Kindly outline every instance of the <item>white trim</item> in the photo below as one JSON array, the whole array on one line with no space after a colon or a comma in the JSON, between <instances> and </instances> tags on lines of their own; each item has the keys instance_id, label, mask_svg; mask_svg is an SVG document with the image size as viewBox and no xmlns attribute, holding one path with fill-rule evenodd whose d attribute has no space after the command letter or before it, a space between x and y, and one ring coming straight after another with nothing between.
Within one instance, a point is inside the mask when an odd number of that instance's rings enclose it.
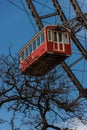
<instances>
[{"instance_id":1,"label":"white trim","mask_svg":"<svg viewBox=\"0 0 87 130\"><path fill-rule=\"evenodd\" d=\"M52 32L52 30L50 29L48 29L47 32L47 40L51 42L53 41ZM49 33L48 32L51 32L51 40L49 40Z\"/></svg>"},{"instance_id":2,"label":"white trim","mask_svg":"<svg viewBox=\"0 0 87 130\"><path fill-rule=\"evenodd\" d=\"M53 49L56 50L64 52L65 50L65 46L63 36L63 32L61 32L62 36L62 40L63 41L59 42L59 37L58 33L60 32L57 32L57 41L54 41L53 39ZM60 46L61 44L63 48L61 51ZM55 48L55 44L57 44L57 47L58 49ZM53 36L54 38L54 35Z\"/></svg>"},{"instance_id":3,"label":"white trim","mask_svg":"<svg viewBox=\"0 0 87 130\"><path fill-rule=\"evenodd\" d=\"M64 44L70 44L69 43L69 36L67 32L64 32L63 35L63 40ZM68 39L67 43L64 42L64 34L67 34L67 41Z\"/></svg>"}]
</instances>

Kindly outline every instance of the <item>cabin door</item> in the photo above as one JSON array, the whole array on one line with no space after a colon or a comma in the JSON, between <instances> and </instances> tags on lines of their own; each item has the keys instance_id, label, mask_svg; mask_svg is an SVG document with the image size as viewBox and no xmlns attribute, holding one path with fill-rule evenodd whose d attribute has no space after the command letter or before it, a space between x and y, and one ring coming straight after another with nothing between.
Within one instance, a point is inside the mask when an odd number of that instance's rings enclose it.
<instances>
[{"instance_id":1,"label":"cabin door","mask_svg":"<svg viewBox=\"0 0 87 130\"><path fill-rule=\"evenodd\" d=\"M60 51L64 52L65 50L65 46L63 40L62 32L55 32L57 31L53 32L53 40L54 38L53 42L54 40L53 44L54 50L58 51L62 52Z\"/></svg>"}]
</instances>

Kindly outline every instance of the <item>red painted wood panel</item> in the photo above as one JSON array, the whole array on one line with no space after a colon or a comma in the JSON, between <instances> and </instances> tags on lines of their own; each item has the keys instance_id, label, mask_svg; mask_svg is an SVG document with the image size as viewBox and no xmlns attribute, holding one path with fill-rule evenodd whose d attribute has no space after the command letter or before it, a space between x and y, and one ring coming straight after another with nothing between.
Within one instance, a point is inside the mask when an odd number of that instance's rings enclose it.
<instances>
[{"instance_id":1,"label":"red painted wood panel","mask_svg":"<svg viewBox=\"0 0 87 130\"><path fill-rule=\"evenodd\" d=\"M21 70L23 71L27 70L25 69L27 68L33 63L37 60L39 60L37 59L46 53L46 43L44 43L38 47L34 52L31 52L33 53L20 63L21 66Z\"/></svg>"}]
</instances>

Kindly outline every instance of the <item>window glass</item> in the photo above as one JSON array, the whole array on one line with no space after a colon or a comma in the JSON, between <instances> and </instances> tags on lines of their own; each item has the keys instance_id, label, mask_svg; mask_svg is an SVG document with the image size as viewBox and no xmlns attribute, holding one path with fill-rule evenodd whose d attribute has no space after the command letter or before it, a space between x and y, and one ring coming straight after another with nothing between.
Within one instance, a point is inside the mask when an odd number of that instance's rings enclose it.
<instances>
[{"instance_id":1,"label":"window glass","mask_svg":"<svg viewBox=\"0 0 87 130\"><path fill-rule=\"evenodd\" d=\"M48 30L48 40L51 41L52 39L52 31L50 30Z\"/></svg>"},{"instance_id":2,"label":"window glass","mask_svg":"<svg viewBox=\"0 0 87 130\"><path fill-rule=\"evenodd\" d=\"M68 43L68 37L67 33L64 33L64 43Z\"/></svg>"},{"instance_id":3,"label":"window glass","mask_svg":"<svg viewBox=\"0 0 87 130\"><path fill-rule=\"evenodd\" d=\"M57 41L57 32L54 32L54 41Z\"/></svg>"},{"instance_id":4,"label":"window glass","mask_svg":"<svg viewBox=\"0 0 87 130\"><path fill-rule=\"evenodd\" d=\"M26 54L25 54L27 58L28 54L28 49L27 47L25 51Z\"/></svg>"},{"instance_id":5,"label":"window glass","mask_svg":"<svg viewBox=\"0 0 87 130\"><path fill-rule=\"evenodd\" d=\"M29 47L29 54L33 53L32 52L32 43Z\"/></svg>"},{"instance_id":6,"label":"window glass","mask_svg":"<svg viewBox=\"0 0 87 130\"><path fill-rule=\"evenodd\" d=\"M40 35L37 39L37 48L40 44Z\"/></svg>"},{"instance_id":7,"label":"window glass","mask_svg":"<svg viewBox=\"0 0 87 130\"><path fill-rule=\"evenodd\" d=\"M60 32L58 33L59 37L59 42L62 42L62 33Z\"/></svg>"},{"instance_id":8,"label":"window glass","mask_svg":"<svg viewBox=\"0 0 87 130\"><path fill-rule=\"evenodd\" d=\"M44 33L42 33L41 36L41 43L45 42L44 41Z\"/></svg>"},{"instance_id":9,"label":"window glass","mask_svg":"<svg viewBox=\"0 0 87 130\"><path fill-rule=\"evenodd\" d=\"M23 50L22 55L22 60L24 60L25 59L24 52Z\"/></svg>"},{"instance_id":10,"label":"window glass","mask_svg":"<svg viewBox=\"0 0 87 130\"><path fill-rule=\"evenodd\" d=\"M34 40L33 45L33 50L37 49L36 48L36 40Z\"/></svg>"}]
</instances>

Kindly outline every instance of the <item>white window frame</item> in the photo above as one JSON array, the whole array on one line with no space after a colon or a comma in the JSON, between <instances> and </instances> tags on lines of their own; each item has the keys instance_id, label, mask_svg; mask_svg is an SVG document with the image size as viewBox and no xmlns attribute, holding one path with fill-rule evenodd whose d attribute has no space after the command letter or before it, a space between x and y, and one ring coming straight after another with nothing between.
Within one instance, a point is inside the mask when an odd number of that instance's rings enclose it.
<instances>
[{"instance_id":1,"label":"white window frame","mask_svg":"<svg viewBox=\"0 0 87 130\"><path fill-rule=\"evenodd\" d=\"M37 43L36 39L34 39L34 41L32 42L32 48L33 46L32 52L36 50L37 48ZM35 45L36 43L36 48L34 50L34 44L33 43L35 42L36 42Z\"/></svg>"},{"instance_id":2,"label":"white window frame","mask_svg":"<svg viewBox=\"0 0 87 130\"><path fill-rule=\"evenodd\" d=\"M52 34L52 30L48 29L47 33L47 37L48 41L52 42L53 40ZM49 39L49 31L51 34L51 39Z\"/></svg>"},{"instance_id":3,"label":"white window frame","mask_svg":"<svg viewBox=\"0 0 87 130\"><path fill-rule=\"evenodd\" d=\"M63 40L64 44L70 44L69 43L69 37L67 32L64 32L63 35ZM67 34L67 38L68 42L66 43L64 41L64 34Z\"/></svg>"},{"instance_id":4,"label":"white window frame","mask_svg":"<svg viewBox=\"0 0 87 130\"><path fill-rule=\"evenodd\" d=\"M61 32L62 31L58 32L58 42L59 44L63 44L63 33ZM59 38L59 33L61 33L62 35L62 41L60 43Z\"/></svg>"},{"instance_id":5,"label":"white window frame","mask_svg":"<svg viewBox=\"0 0 87 130\"><path fill-rule=\"evenodd\" d=\"M53 32L53 42L59 43L58 42L58 31L54 31ZM54 40L54 33L56 32L57 33L56 37L57 35L56 39L57 37L57 41Z\"/></svg>"},{"instance_id":6,"label":"white window frame","mask_svg":"<svg viewBox=\"0 0 87 130\"><path fill-rule=\"evenodd\" d=\"M41 37L42 33L44 37L44 41L42 42L41 40L41 44L43 44L45 41L45 36L43 31L40 36L41 39Z\"/></svg>"}]
</instances>

